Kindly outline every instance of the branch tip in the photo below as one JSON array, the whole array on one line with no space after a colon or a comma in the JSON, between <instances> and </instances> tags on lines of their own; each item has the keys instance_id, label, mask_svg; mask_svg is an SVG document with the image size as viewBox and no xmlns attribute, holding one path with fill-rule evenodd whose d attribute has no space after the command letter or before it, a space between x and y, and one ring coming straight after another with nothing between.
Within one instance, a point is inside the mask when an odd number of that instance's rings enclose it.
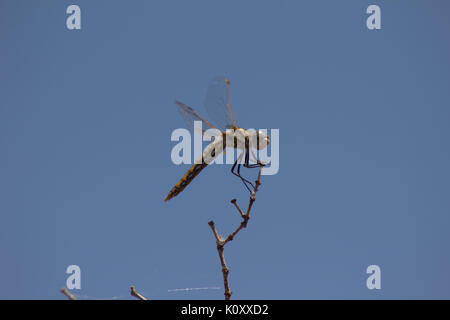
<instances>
[{"instance_id":1,"label":"branch tip","mask_svg":"<svg viewBox=\"0 0 450 320\"><path fill-rule=\"evenodd\" d=\"M149 300L137 292L134 286L130 286L130 292L131 296L133 296L141 300Z\"/></svg>"},{"instance_id":2,"label":"branch tip","mask_svg":"<svg viewBox=\"0 0 450 320\"><path fill-rule=\"evenodd\" d=\"M67 288L63 287L64 288L61 288L60 292L66 296L69 300L76 300L75 296L72 293L71 294Z\"/></svg>"}]
</instances>

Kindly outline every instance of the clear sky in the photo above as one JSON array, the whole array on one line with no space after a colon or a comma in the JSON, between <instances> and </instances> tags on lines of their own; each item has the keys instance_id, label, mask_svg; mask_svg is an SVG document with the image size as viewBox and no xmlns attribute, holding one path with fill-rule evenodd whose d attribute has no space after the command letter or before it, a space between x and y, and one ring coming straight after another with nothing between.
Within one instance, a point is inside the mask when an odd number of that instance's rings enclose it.
<instances>
[{"instance_id":1,"label":"clear sky","mask_svg":"<svg viewBox=\"0 0 450 320\"><path fill-rule=\"evenodd\" d=\"M450 298L450 38L449 1L236 1L34 1L2 0L0 10L0 299L65 299L58 291L67 281L66 267L73 264L81 266L81 290L72 290L77 297L86 299L129 298L130 284L150 299L223 299L222 276L214 239L207 222L212 219L222 234L229 234L241 221L229 201L235 197L243 207L249 198L240 181L229 172L230 166L207 167L183 193L164 204L163 199L189 166L175 166L170 160L172 130L185 126L173 102L176 98L204 114L203 101L208 83L216 75L226 75L231 81L233 104L240 127L280 129L280 169L277 175L263 177L248 229L242 231L225 249L234 299L367 299ZM66 29L66 8L75 2L81 9L81 30ZM381 7L381 30L366 29L366 8L372 3ZM366 268L373 264L381 267L381 290L366 289ZM177 292L168 290L197 287L221 287L217 289Z\"/></svg>"}]
</instances>

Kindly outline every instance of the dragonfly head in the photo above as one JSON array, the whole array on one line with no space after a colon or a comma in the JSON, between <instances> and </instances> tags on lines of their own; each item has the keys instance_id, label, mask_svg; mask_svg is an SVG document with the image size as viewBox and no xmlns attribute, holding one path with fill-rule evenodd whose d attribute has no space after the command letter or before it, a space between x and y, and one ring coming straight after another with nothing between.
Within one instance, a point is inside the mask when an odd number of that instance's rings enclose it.
<instances>
[{"instance_id":1,"label":"dragonfly head","mask_svg":"<svg viewBox=\"0 0 450 320\"><path fill-rule=\"evenodd\" d=\"M256 140L257 138L256 149L258 150L265 149L269 143L270 142L269 137L266 133L261 130L258 130L256 133Z\"/></svg>"}]
</instances>

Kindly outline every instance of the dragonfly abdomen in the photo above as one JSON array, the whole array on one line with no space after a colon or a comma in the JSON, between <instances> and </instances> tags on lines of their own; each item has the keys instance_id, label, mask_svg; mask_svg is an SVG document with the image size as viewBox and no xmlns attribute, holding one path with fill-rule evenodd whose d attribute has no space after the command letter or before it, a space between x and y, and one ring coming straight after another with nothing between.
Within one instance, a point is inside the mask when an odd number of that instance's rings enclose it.
<instances>
[{"instance_id":1,"label":"dragonfly abdomen","mask_svg":"<svg viewBox=\"0 0 450 320\"><path fill-rule=\"evenodd\" d=\"M181 193L188 184L209 164L203 162L201 163L195 164L191 166L191 167L179 181L171 190L167 196L163 201L167 201Z\"/></svg>"},{"instance_id":2,"label":"dragonfly abdomen","mask_svg":"<svg viewBox=\"0 0 450 320\"><path fill-rule=\"evenodd\" d=\"M217 139L206 148L201 158L196 161L185 174L171 190L167 196L163 201L167 201L176 196L183 191L185 187L191 183L194 178L210 163L218 156L222 153L223 149L222 145L223 143L222 139Z\"/></svg>"}]
</instances>

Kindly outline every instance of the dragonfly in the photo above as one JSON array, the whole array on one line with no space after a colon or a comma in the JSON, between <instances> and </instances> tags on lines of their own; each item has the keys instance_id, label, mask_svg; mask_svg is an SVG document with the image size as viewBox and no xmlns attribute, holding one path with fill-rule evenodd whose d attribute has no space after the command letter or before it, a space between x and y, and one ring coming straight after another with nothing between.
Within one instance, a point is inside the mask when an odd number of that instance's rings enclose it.
<instances>
[{"instance_id":1,"label":"dragonfly","mask_svg":"<svg viewBox=\"0 0 450 320\"><path fill-rule=\"evenodd\" d=\"M264 132L260 130L256 131L249 131L237 126L235 115L232 106L231 97L230 82L225 76L217 76L210 82L208 86L204 105L207 112L212 121L210 122L201 117L193 108L179 101L175 100L175 104L182 117L191 131L195 133L194 121L201 121L203 127L216 129L221 133L205 149L202 154L201 159L198 159L175 185L170 191L164 201L166 202L179 194L193 181L195 177L227 148L233 148L241 151L234 163L231 169L232 174L238 177L244 184L247 189L251 194L255 188L252 182L243 177L240 172L241 164L246 168L254 168L264 166L264 164L256 158L253 149L260 150L266 148L269 143L269 136ZM250 163L250 157L251 156L255 163Z\"/></svg>"}]
</instances>

